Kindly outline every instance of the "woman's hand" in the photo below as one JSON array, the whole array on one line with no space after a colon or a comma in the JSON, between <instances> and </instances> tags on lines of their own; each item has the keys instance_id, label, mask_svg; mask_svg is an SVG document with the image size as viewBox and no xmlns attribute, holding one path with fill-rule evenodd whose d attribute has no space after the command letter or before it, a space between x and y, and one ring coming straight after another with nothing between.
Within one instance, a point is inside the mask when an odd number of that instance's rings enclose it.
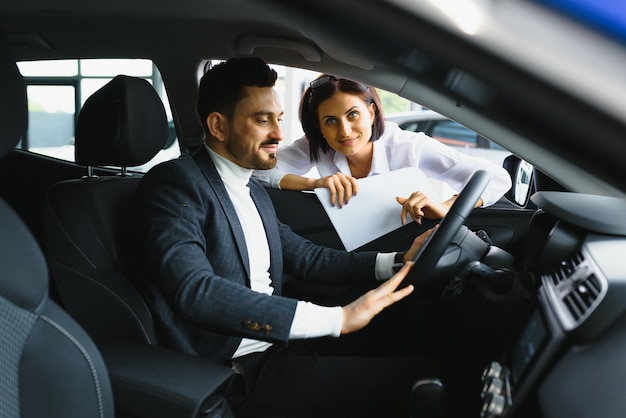
<instances>
[{"instance_id":1,"label":"woman's hand","mask_svg":"<svg viewBox=\"0 0 626 418\"><path fill-rule=\"evenodd\" d=\"M356 195L358 190L358 184L355 178L344 174L340 172L338 172L332 175L314 180L314 188L319 188L321 187L330 189L331 201L331 205L335 206L337 203L340 208L344 205L348 203L352 196Z\"/></svg>"},{"instance_id":2,"label":"woman's hand","mask_svg":"<svg viewBox=\"0 0 626 418\"><path fill-rule=\"evenodd\" d=\"M396 201L402 206L401 219L402 225L406 224L407 214L413 218L418 224L422 224L422 218L431 219L441 219L447 214L454 199L451 199L443 203L430 198L420 191L416 191L408 197L410 198L396 197Z\"/></svg>"},{"instance_id":3,"label":"woman's hand","mask_svg":"<svg viewBox=\"0 0 626 418\"><path fill-rule=\"evenodd\" d=\"M358 331L368 325L373 318L386 308L404 298L413 292L414 288L412 284L397 290L413 264L412 262L407 262L396 274L376 288L367 292L351 303L342 307L343 311L343 321L341 334L347 334Z\"/></svg>"}]
</instances>

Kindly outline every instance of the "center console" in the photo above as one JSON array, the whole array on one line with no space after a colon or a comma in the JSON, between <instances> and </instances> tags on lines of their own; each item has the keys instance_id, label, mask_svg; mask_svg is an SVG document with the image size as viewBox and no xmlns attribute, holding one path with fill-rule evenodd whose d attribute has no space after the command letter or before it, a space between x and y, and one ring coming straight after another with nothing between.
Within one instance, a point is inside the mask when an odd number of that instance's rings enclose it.
<instances>
[{"instance_id":1,"label":"center console","mask_svg":"<svg viewBox=\"0 0 626 418\"><path fill-rule=\"evenodd\" d=\"M539 378L554 356L564 345L565 337L556 324L555 320L542 304L538 304L530 316L526 326L512 350L504 360L491 362L484 370L481 377L483 385L481 393L482 403L481 418L494 418L511 416L524 400L531 388L535 387Z\"/></svg>"},{"instance_id":2,"label":"center console","mask_svg":"<svg viewBox=\"0 0 626 418\"><path fill-rule=\"evenodd\" d=\"M482 403L481 418L497 418L509 416L518 416L514 413L523 406L529 396L534 396L533 392L540 384L542 379L562 352L573 343L593 336L589 329L598 330L597 324L589 326L589 323L598 322L591 317L605 297L608 290L608 282L594 262L589 251L593 249L593 243L588 243L562 260L556 269L541 275L541 281L535 306L516 342L503 360L491 362L484 370L482 376L483 387L481 393Z\"/></svg>"}]
</instances>

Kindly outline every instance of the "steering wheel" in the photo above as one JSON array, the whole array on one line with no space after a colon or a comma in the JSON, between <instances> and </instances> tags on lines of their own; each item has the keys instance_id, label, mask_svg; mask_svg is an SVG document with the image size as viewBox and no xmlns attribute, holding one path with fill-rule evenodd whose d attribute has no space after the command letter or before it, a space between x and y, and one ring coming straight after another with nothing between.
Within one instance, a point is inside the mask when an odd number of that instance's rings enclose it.
<instances>
[{"instance_id":1,"label":"steering wheel","mask_svg":"<svg viewBox=\"0 0 626 418\"><path fill-rule=\"evenodd\" d=\"M475 205L491 179L490 173L480 170L475 172L458 196L449 211L439 223L437 228L433 232L424 242L416 254L413 260L414 264L404 280L404 284L413 284L415 288L414 292L418 291L424 284L432 272L438 262L463 225L466 219L471 213Z\"/></svg>"}]
</instances>

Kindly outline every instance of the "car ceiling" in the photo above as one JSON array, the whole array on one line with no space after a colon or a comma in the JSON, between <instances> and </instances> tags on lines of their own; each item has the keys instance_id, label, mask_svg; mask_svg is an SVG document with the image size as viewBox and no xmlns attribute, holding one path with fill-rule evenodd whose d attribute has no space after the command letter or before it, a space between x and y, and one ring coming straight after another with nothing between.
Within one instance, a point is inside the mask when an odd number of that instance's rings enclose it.
<instances>
[{"instance_id":1,"label":"car ceiling","mask_svg":"<svg viewBox=\"0 0 626 418\"><path fill-rule=\"evenodd\" d=\"M490 38L477 36L461 39L456 28L444 20L431 1L415 2L393 1L397 6L381 1L331 0L185 0L156 2L147 0L92 2L73 0L4 0L0 4L0 26L13 42L19 60L55 58L140 57L152 59L160 69L169 94L179 136L190 147L197 146L203 138L193 108L198 70L204 60L256 54L273 63L311 69L360 80L399 94L447 115L543 168L548 174L573 190L621 196L626 195L626 172L620 156L626 155L626 105L613 114L613 96L596 98L593 106L579 99L590 95L584 88L573 95L564 92L573 85L557 84L548 62L545 71L534 73L519 65L520 57L534 56L527 50L517 55L505 46L489 43ZM598 125L602 127L608 149L597 149L589 139L597 133ZM599 173L597 178L586 175L580 168ZM421 13L427 20L407 13L407 9ZM394 23L380 29L379 22L383 19ZM626 56L622 47L620 59ZM606 77L597 77L606 84Z\"/></svg>"}]
</instances>

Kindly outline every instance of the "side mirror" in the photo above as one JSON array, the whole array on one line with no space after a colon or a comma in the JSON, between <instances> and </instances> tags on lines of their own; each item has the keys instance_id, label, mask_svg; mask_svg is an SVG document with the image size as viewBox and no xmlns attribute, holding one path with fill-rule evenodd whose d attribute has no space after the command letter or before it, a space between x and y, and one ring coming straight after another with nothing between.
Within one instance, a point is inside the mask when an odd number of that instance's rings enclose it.
<instances>
[{"instance_id":1,"label":"side mirror","mask_svg":"<svg viewBox=\"0 0 626 418\"><path fill-rule=\"evenodd\" d=\"M532 186L534 169L531 164L514 155L510 155L503 161L503 166L507 171L511 177L512 183L512 187L505 195L506 198L515 203L521 206L526 206L533 188Z\"/></svg>"}]
</instances>

